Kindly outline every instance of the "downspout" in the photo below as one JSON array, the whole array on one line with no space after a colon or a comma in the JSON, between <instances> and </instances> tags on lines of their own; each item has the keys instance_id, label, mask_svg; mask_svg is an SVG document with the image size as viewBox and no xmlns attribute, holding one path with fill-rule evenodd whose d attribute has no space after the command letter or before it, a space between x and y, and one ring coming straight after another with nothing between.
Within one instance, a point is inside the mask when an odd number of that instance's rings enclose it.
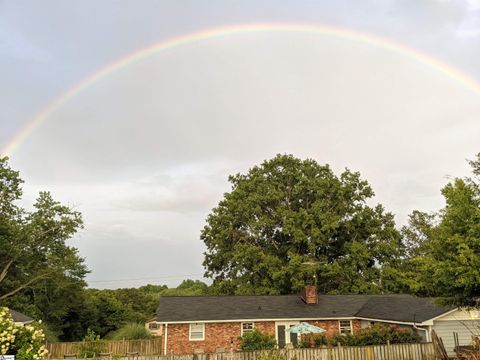
<instances>
[{"instance_id":1,"label":"downspout","mask_svg":"<svg viewBox=\"0 0 480 360\"><path fill-rule=\"evenodd\" d=\"M413 327L414 329L424 331L425 333L425 338L426 342L429 342L430 341L429 337L429 333L427 329L419 327L414 324Z\"/></svg>"},{"instance_id":2,"label":"downspout","mask_svg":"<svg viewBox=\"0 0 480 360\"><path fill-rule=\"evenodd\" d=\"M163 350L164 355L167 355L167 346L168 330L168 323L165 323L164 340L164 352Z\"/></svg>"}]
</instances>

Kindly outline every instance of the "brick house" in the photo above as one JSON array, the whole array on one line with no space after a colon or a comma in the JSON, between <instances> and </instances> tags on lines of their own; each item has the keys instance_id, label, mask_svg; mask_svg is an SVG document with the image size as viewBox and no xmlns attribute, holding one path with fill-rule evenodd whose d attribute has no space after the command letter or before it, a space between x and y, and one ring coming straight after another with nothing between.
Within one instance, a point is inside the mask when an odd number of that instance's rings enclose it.
<instances>
[{"instance_id":1,"label":"brick house","mask_svg":"<svg viewBox=\"0 0 480 360\"><path fill-rule=\"evenodd\" d=\"M424 340L429 340L428 328L423 323L448 313L456 309L449 307L441 307L434 305L431 299L414 297L409 295L318 295L314 286L306 286L301 295L259 296L223 296L161 297L155 320L162 328L164 354L189 354L197 352L208 353L222 351L239 350L238 337L254 329L274 335L280 348L290 343L296 343L297 339L296 334L291 334L285 330L301 322L307 322L325 329L327 337L340 333L353 333L374 323L395 324L400 327L415 327Z\"/></svg>"}]
</instances>

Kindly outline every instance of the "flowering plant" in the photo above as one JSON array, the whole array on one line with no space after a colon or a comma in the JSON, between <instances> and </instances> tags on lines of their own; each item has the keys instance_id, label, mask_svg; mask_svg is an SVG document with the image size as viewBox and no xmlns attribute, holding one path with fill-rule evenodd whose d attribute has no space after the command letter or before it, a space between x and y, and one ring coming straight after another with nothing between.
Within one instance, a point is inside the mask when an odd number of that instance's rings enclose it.
<instances>
[{"instance_id":1,"label":"flowering plant","mask_svg":"<svg viewBox=\"0 0 480 360\"><path fill-rule=\"evenodd\" d=\"M4 307L0 307L0 355L16 355L16 360L40 360L46 357L47 351L44 342L44 336L43 331L33 324L25 325L16 325L14 322L8 309Z\"/></svg>"}]
</instances>

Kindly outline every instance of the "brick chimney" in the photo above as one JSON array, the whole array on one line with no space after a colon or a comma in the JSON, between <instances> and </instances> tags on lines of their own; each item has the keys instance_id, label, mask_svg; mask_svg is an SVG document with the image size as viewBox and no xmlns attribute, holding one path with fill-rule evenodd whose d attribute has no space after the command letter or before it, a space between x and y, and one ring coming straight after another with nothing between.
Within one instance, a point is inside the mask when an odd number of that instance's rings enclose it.
<instances>
[{"instance_id":1,"label":"brick chimney","mask_svg":"<svg viewBox=\"0 0 480 360\"><path fill-rule=\"evenodd\" d=\"M306 285L302 288L300 296L303 301L307 304L318 304L318 295L316 286L312 285Z\"/></svg>"}]
</instances>

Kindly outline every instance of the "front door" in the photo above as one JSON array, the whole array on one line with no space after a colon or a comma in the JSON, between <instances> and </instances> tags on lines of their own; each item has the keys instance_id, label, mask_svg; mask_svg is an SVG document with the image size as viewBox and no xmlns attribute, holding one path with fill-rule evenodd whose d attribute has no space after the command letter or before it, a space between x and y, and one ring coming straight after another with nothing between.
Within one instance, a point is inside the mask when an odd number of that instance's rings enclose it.
<instances>
[{"instance_id":1,"label":"front door","mask_svg":"<svg viewBox=\"0 0 480 360\"><path fill-rule=\"evenodd\" d=\"M298 324L298 322L277 322L276 325L276 335L277 343L279 348L284 348L286 344L292 343L294 345L298 344L297 343L297 334L294 333L290 333L286 331L290 327Z\"/></svg>"}]
</instances>

